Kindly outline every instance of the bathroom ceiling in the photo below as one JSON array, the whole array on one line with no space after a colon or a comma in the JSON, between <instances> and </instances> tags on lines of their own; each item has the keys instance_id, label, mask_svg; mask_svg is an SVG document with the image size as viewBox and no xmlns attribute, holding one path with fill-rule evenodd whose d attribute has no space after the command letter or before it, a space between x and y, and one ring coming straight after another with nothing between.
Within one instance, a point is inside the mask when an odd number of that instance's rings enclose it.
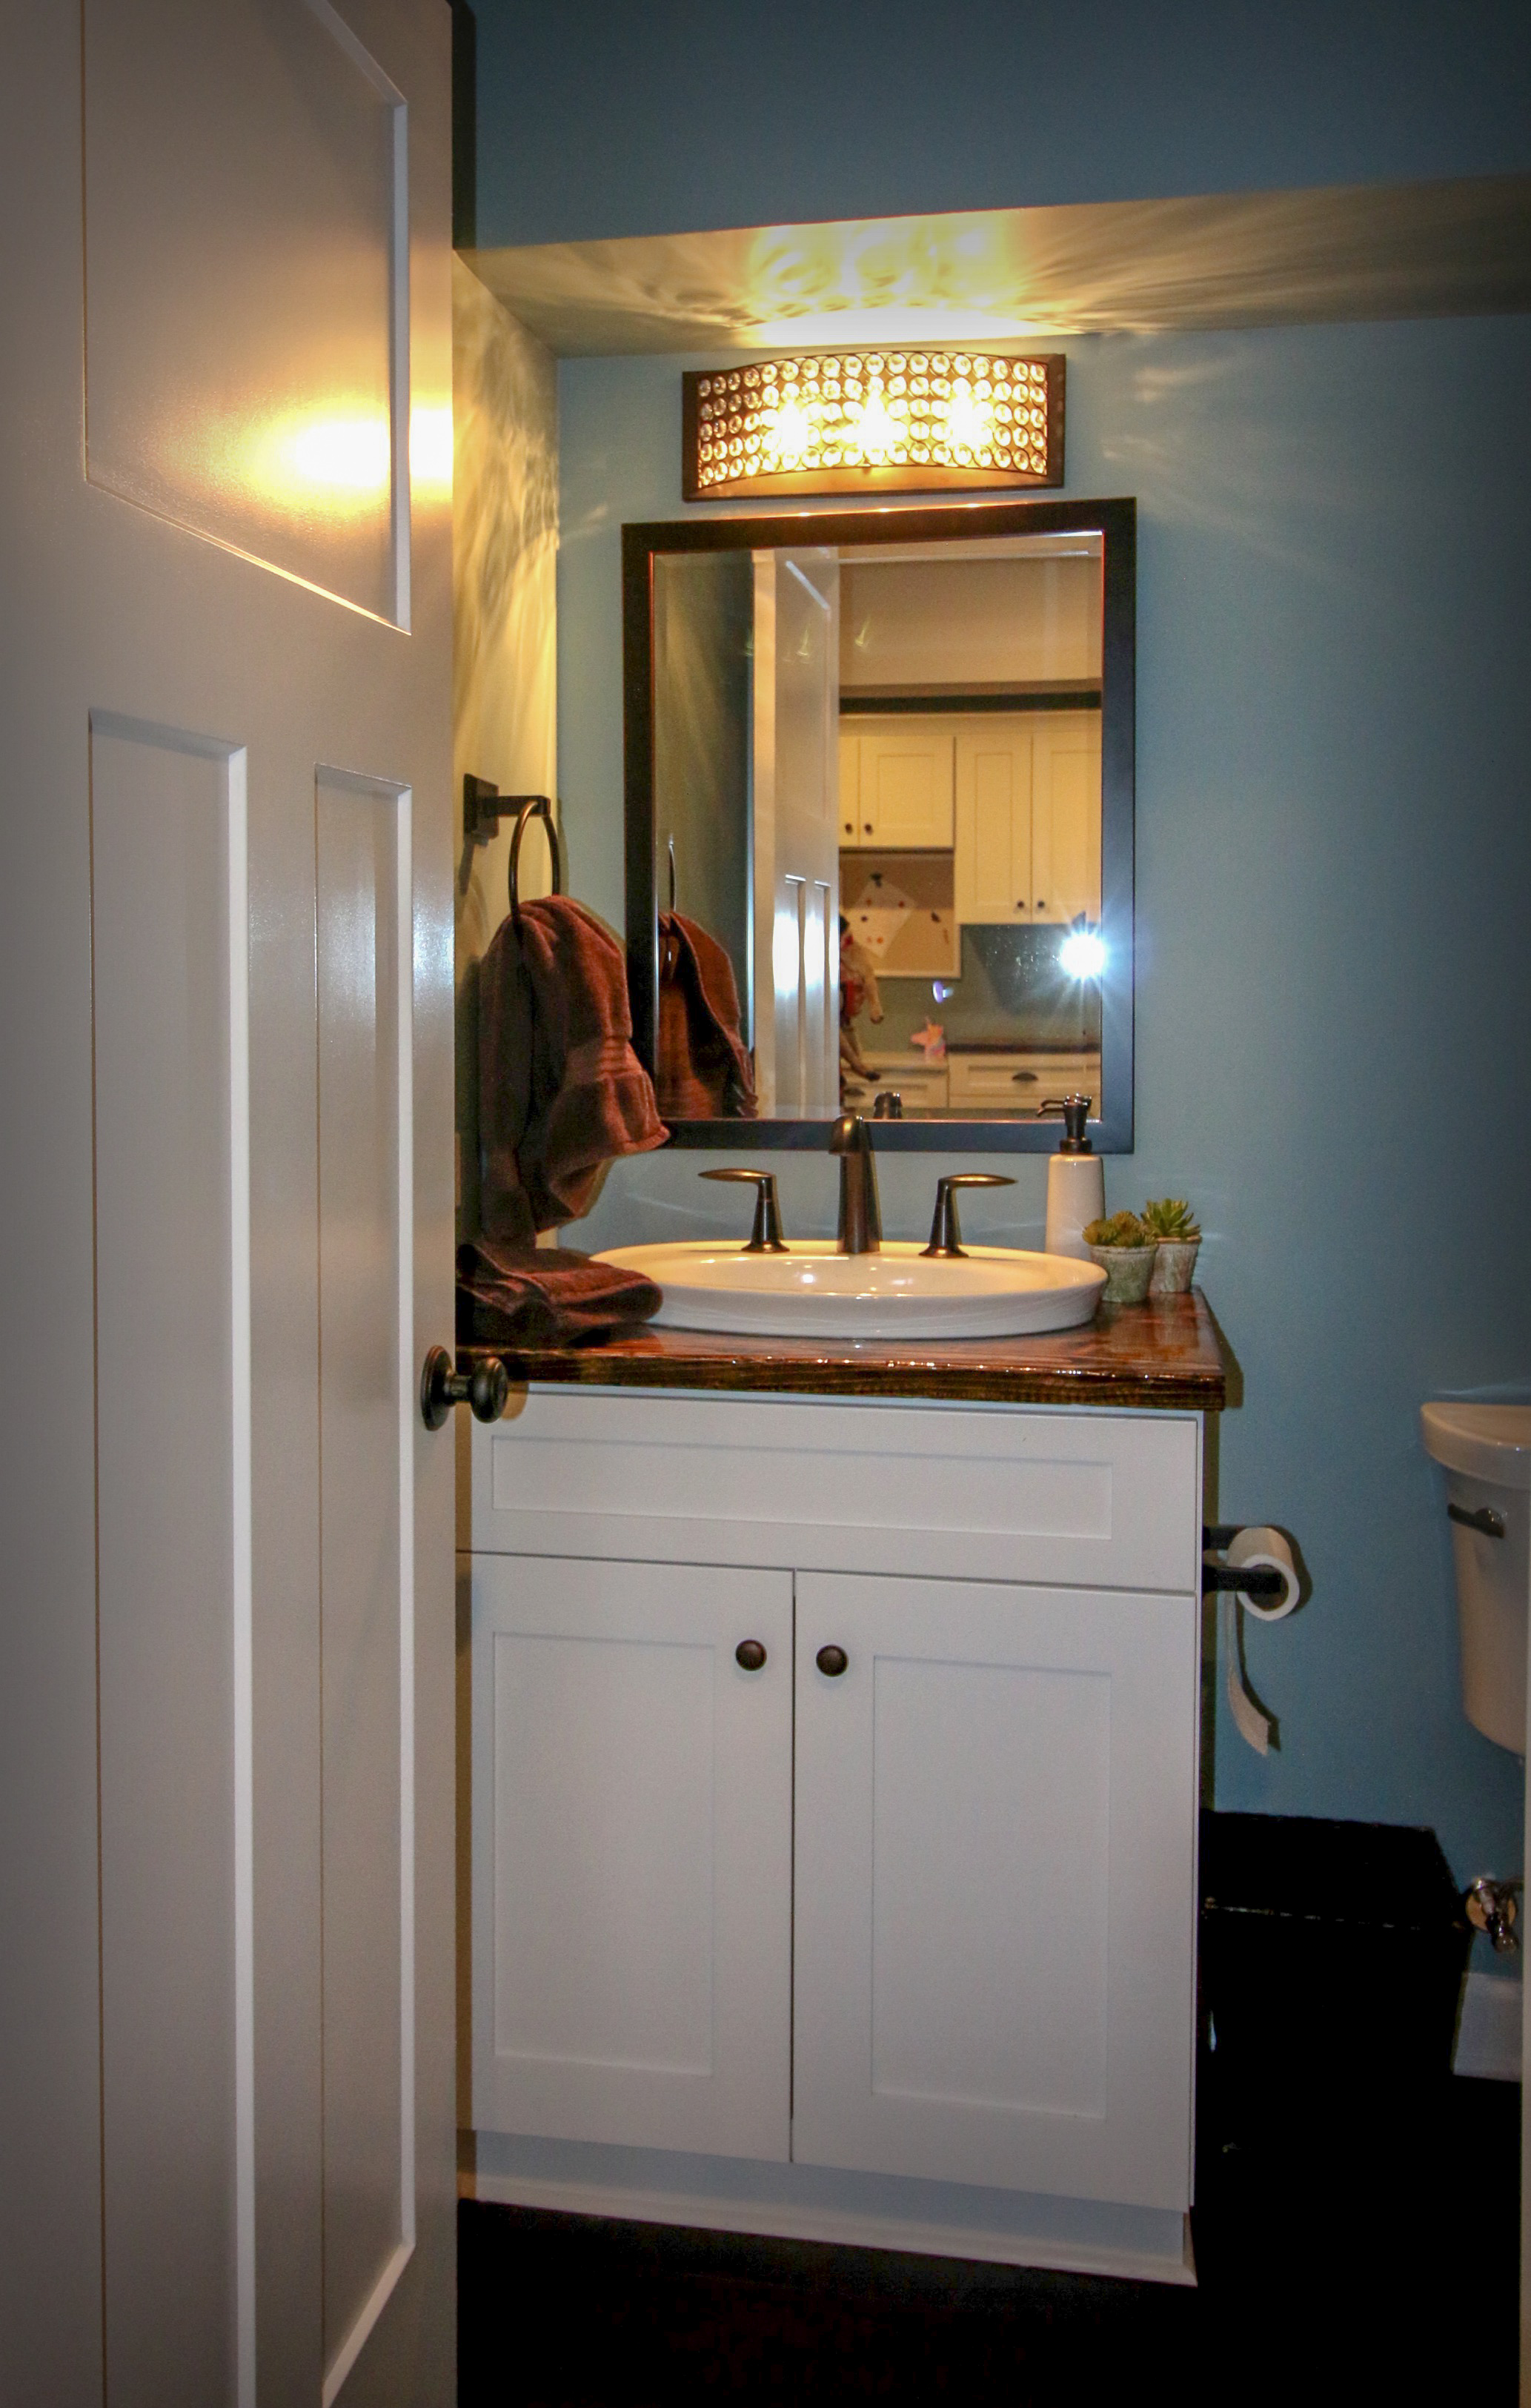
<instances>
[{"instance_id":1,"label":"bathroom ceiling","mask_svg":"<svg viewBox=\"0 0 1531 2408\"><path fill-rule=\"evenodd\" d=\"M476 251L465 255L491 292L559 356L828 346L851 341L997 340L1116 330L1220 329L1312 322L1487 314L1531 308L1531 177L1507 176L1123 203L1019 208Z\"/></svg>"}]
</instances>

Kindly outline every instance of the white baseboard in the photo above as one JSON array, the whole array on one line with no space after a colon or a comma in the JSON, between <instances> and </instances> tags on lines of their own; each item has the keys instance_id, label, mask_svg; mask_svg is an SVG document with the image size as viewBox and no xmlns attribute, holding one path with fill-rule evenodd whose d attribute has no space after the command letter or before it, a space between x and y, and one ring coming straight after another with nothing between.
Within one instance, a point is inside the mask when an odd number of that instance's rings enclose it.
<instances>
[{"instance_id":1,"label":"white baseboard","mask_svg":"<svg viewBox=\"0 0 1531 2408\"><path fill-rule=\"evenodd\" d=\"M1516 2082L1522 2079L1523 1980L1471 1970L1464 1982L1453 2057L1453 2071L1457 2075Z\"/></svg>"},{"instance_id":2,"label":"white baseboard","mask_svg":"<svg viewBox=\"0 0 1531 2408\"><path fill-rule=\"evenodd\" d=\"M996 2192L986 2212L966 2187L831 2174L822 2168L761 2167L720 2160L698 2179L696 2160L665 2159L667 2153L598 2150L587 2144L530 2143L479 2132L476 2175L462 2182L463 2194L486 2201L597 2216L1181 2285L1196 2283L1188 2216Z\"/></svg>"}]
</instances>

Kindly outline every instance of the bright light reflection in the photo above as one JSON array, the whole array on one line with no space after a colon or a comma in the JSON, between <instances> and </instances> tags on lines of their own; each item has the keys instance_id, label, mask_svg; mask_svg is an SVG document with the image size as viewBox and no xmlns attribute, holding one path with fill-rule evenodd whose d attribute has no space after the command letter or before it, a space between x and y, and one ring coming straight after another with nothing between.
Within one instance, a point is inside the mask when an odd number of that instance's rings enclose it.
<instances>
[{"instance_id":1,"label":"bright light reflection","mask_svg":"<svg viewBox=\"0 0 1531 2408\"><path fill-rule=\"evenodd\" d=\"M296 481L336 494L375 495L387 492L391 468L390 427L386 417L314 418L293 429L283 447L287 466Z\"/></svg>"},{"instance_id":2,"label":"bright light reflection","mask_svg":"<svg viewBox=\"0 0 1531 2408\"><path fill-rule=\"evenodd\" d=\"M427 486L444 494L451 492L453 470L453 424L451 406L432 407L417 406L411 413L409 452L411 480L417 491Z\"/></svg>"},{"instance_id":3,"label":"bright light reflection","mask_svg":"<svg viewBox=\"0 0 1531 2408\"><path fill-rule=\"evenodd\" d=\"M1068 975L1080 980L1101 976L1108 957L1106 948L1099 935L1088 929L1074 928L1065 937L1059 948L1058 959L1060 967Z\"/></svg>"}]
</instances>

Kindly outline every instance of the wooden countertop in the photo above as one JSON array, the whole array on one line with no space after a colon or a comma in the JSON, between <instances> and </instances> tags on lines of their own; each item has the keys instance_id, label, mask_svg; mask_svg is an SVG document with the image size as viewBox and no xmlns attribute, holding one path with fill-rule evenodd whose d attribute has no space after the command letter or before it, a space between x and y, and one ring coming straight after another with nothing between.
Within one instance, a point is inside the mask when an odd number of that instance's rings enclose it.
<instances>
[{"instance_id":1,"label":"wooden countertop","mask_svg":"<svg viewBox=\"0 0 1531 2408\"><path fill-rule=\"evenodd\" d=\"M932 1340L921 1345L868 1340L752 1338L645 1326L631 1335L586 1347L501 1351L513 1383L551 1383L629 1386L1217 1411L1227 1401L1228 1364L1220 1332L1199 1289L1186 1296L1158 1298L1138 1306L1101 1306L1093 1324L1073 1330L1038 1337Z\"/></svg>"}]
</instances>

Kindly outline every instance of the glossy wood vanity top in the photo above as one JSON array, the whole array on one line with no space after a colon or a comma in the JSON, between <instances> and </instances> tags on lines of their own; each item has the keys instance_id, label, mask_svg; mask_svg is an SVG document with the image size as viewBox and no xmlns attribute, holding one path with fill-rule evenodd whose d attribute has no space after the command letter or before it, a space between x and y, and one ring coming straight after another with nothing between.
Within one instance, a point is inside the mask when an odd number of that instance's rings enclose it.
<instances>
[{"instance_id":1,"label":"glossy wood vanity top","mask_svg":"<svg viewBox=\"0 0 1531 2408\"><path fill-rule=\"evenodd\" d=\"M1229 1365L1217 1326L1199 1290L1135 1306L1102 1306L1090 1326L1047 1336L937 1340L918 1345L882 1341L744 1337L648 1326L601 1345L502 1353L513 1382L881 1397L1216 1411L1227 1401Z\"/></svg>"}]
</instances>

